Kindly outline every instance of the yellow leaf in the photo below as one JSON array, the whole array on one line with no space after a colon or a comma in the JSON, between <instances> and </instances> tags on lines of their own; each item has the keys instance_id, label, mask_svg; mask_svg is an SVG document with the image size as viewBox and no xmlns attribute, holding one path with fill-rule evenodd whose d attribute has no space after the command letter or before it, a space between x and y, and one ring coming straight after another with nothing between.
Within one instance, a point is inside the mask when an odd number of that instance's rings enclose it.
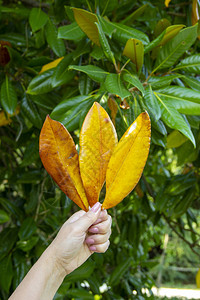
<instances>
[{"instance_id":1,"label":"yellow leaf","mask_svg":"<svg viewBox=\"0 0 200 300\"><path fill-rule=\"evenodd\" d=\"M196 282L197 288L200 288L200 269L199 269L196 275Z\"/></svg>"},{"instance_id":2,"label":"yellow leaf","mask_svg":"<svg viewBox=\"0 0 200 300\"><path fill-rule=\"evenodd\" d=\"M95 102L92 107L89 111L84 121L80 134L80 147L79 160L81 176L83 183L87 196L90 207L92 207L99 199L99 194L103 185L105 181L106 170L111 156L114 149L117 143L117 137L115 129L111 121L109 116L105 110L96 102Z\"/></svg>"},{"instance_id":3,"label":"yellow leaf","mask_svg":"<svg viewBox=\"0 0 200 300\"><path fill-rule=\"evenodd\" d=\"M39 73L39 74L43 73L43 72L56 67L59 63L64 57L61 57L49 63L44 65Z\"/></svg>"},{"instance_id":4,"label":"yellow leaf","mask_svg":"<svg viewBox=\"0 0 200 300\"><path fill-rule=\"evenodd\" d=\"M118 108L118 107L115 100L111 97L109 97L108 100L108 106L111 111L111 119L115 127L115 119L117 114Z\"/></svg>"},{"instance_id":5,"label":"yellow leaf","mask_svg":"<svg viewBox=\"0 0 200 300\"><path fill-rule=\"evenodd\" d=\"M131 59L131 60L136 66L136 70L139 71L143 64L144 52L144 48L143 43L139 40L131 38L126 43L125 47L123 51L123 55L124 55Z\"/></svg>"},{"instance_id":6,"label":"yellow leaf","mask_svg":"<svg viewBox=\"0 0 200 300\"><path fill-rule=\"evenodd\" d=\"M71 136L64 126L59 122L53 120L48 116L47 116L42 128L40 135L39 146L40 157L45 168L50 175L64 193L82 209L87 211L89 206L88 203L80 175L78 155L74 142Z\"/></svg>"},{"instance_id":7,"label":"yellow leaf","mask_svg":"<svg viewBox=\"0 0 200 300\"><path fill-rule=\"evenodd\" d=\"M7 114L3 111L4 110L0 111L0 126L4 126L10 124L12 121L11 117L15 116L15 115L19 114L20 110L19 106L18 106L13 114Z\"/></svg>"},{"instance_id":8,"label":"yellow leaf","mask_svg":"<svg viewBox=\"0 0 200 300\"><path fill-rule=\"evenodd\" d=\"M150 145L151 125L149 116L147 112L142 112L135 121L127 130L120 140L112 155L108 165L106 176L106 196L102 206L102 208L107 209L112 207L116 205L124 199L133 189L138 182L140 178L142 173L148 156Z\"/></svg>"},{"instance_id":9,"label":"yellow leaf","mask_svg":"<svg viewBox=\"0 0 200 300\"><path fill-rule=\"evenodd\" d=\"M168 7L170 2L172 1L170 0L165 0L165 6Z\"/></svg>"},{"instance_id":10,"label":"yellow leaf","mask_svg":"<svg viewBox=\"0 0 200 300\"><path fill-rule=\"evenodd\" d=\"M75 19L77 23L81 29L89 38L92 41L98 46L100 46L99 35L97 27L95 23L95 22L98 23L98 20L96 15L85 10L77 8L72 8L73 10Z\"/></svg>"},{"instance_id":11,"label":"yellow leaf","mask_svg":"<svg viewBox=\"0 0 200 300\"><path fill-rule=\"evenodd\" d=\"M176 36L183 27L184 27L186 26L181 24L179 25L173 25L166 28L166 32L163 38L159 44L159 46L163 46L164 45L171 39Z\"/></svg>"},{"instance_id":12,"label":"yellow leaf","mask_svg":"<svg viewBox=\"0 0 200 300\"><path fill-rule=\"evenodd\" d=\"M197 0L193 0L192 7L192 15L191 17L192 21L192 25L194 25L198 22L199 18L199 11L198 2Z\"/></svg>"}]
</instances>

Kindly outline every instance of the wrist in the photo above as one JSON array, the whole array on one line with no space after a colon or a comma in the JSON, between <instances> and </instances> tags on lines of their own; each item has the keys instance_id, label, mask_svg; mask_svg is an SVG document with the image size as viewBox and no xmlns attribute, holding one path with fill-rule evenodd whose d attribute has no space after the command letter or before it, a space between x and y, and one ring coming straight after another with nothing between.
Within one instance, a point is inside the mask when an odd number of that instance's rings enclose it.
<instances>
[{"instance_id":1,"label":"wrist","mask_svg":"<svg viewBox=\"0 0 200 300\"><path fill-rule=\"evenodd\" d=\"M67 274L61 263L59 262L56 251L54 251L55 249L50 245L43 253L40 258L47 267L49 275L52 276L52 275L57 278L58 281L62 282Z\"/></svg>"}]
</instances>

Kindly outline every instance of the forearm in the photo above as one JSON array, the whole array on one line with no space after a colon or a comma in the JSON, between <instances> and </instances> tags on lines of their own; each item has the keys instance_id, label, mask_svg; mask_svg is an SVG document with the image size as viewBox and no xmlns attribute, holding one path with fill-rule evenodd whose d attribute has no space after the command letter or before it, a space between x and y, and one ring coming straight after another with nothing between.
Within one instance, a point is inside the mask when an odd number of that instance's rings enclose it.
<instances>
[{"instance_id":1,"label":"forearm","mask_svg":"<svg viewBox=\"0 0 200 300\"><path fill-rule=\"evenodd\" d=\"M61 284L65 276L65 272L56 265L55 258L49 247L41 256L25 277L23 280L8 300L28 300L26 299L33 300L49 300L53 298L57 290Z\"/></svg>"}]
</instances>

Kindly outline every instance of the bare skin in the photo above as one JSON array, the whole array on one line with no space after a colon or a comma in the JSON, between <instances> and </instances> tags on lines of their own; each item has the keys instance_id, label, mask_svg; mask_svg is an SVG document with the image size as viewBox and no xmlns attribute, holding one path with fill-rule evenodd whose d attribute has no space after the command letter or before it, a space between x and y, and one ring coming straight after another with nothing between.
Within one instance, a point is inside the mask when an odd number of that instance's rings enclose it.
<instances>
[{"instance_id":1,"label":"bare skin","mask_svg":"<svg viewBox=\"0 0 200 300\"><path fill-rule=\"evenodd\" d=\"M101 210L101 205L97 202L88 213L83 211L79 211L71 216L63 225L53 241L30 270L18 287L10 297L9 300L49 300L53 298L57 290L66 276L86 261L94 252L103 253L109 248L109 239L111 232L111 217L108 215L106 210Z\"/></svg>"}]
</instances>

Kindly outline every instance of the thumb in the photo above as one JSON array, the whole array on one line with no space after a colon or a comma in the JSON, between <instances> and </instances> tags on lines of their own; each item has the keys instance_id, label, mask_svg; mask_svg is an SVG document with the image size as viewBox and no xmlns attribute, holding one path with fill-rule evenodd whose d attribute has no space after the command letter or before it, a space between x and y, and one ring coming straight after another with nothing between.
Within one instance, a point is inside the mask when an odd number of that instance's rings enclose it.
<instances>
[{"instance_id":1,"label":"thumb","mask_svg":"<svg viewBox=\"0 0 200 300\"><path fill-rule=\"evenodd\" d=\"M97 202L89 211L82 216L81 216L77 222L80 226L81 231L86 232L89 228L98 218L101 211L101 206L100 202Z\"/></svg>"}]
</instances>

